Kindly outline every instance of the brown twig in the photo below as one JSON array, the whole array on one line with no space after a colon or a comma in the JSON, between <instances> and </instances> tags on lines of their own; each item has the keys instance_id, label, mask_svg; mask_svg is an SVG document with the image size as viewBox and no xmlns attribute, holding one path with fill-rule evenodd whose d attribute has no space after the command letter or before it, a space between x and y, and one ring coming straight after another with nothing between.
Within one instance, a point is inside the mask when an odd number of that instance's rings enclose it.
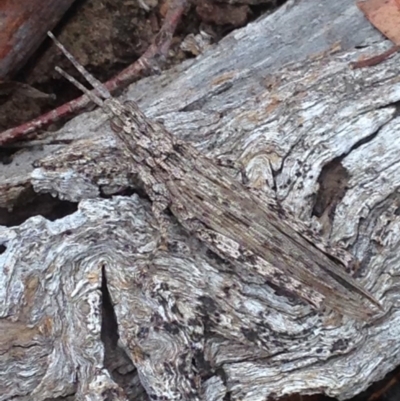
<instances>
[{"instance_id":1,"label":"brown twig","mask_svg":"<svg viewBox=\"0 0 400 401\"><path fill-rule=\"evenodd\" d=\"M172 0L164 21L159 33L154 38L153 42L142 56L134 63L122 71L116 76L104 84L108 90L112 93L125 87L134 81L139 75L151 70L155 67L153 65L158 57L166 57L170 46L173 35L182 15L188 0ZM19 126L7 130L0 133L0 145L24 139L28 136L49 125L77 113L86 107L90 102L88 97L85 95L64 104L53 110Z\"/></svg>"},{"instance_id":2,"label":"brown twig","mask_svg":"<svg viewBox=\"0 0 400 401\"><path fill-rule=\"evenodd\" d=\"M400 50L400 45L395 45L391 47L391 48L384 52L378 55L362 60L350 63L350 68L355 69L374 66L379 64L384 61L389 57L396 52Z\"/></svg>"}]
</instances>

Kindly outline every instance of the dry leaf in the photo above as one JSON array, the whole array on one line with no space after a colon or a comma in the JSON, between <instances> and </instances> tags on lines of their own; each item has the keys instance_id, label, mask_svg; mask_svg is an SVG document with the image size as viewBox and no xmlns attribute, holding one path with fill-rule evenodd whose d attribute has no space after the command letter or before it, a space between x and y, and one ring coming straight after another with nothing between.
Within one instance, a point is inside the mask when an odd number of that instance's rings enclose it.
<instances>
[{"instance_id":1,"label":"dry leaf","mask_svg":"<svg viewBox=\"0 0 400 401\"><path fill-rule=\"evenodd\" d=\"M358 8L362 11L371 23L383 34L397 45L400 45L400 0L370 0L362 2L360 0L357 4Z\"/></svg>"}]
</instances>

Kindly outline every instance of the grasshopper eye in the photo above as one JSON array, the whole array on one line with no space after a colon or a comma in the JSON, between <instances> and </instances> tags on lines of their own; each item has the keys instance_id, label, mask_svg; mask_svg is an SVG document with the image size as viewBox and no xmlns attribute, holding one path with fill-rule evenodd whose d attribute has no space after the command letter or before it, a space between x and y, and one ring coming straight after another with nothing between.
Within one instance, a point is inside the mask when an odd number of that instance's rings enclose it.
<instances>
[{"instance_id":1,"label":"grasshopper eye","mask_svg":"<svg viewBox=\"0 0 400 401\"><path fill-rule=\"evenodd\" d=\"M121 132L122 131L124 126L124 122L119 117L115 116L113 116L110 120L110 125L112 129L113 130L117 132Z\"/></svg>"},{"instance_id":2,"label":"grasshopper eye","mask_svg":"<svg viewBox=\"0 0 400 401\"><path fill-rule=\"evenodd\" d=\"M131 111L134 112L140 111L139 107L138 107L137 103L131 100L128 100L124 102L124 105L126 109Z\"/></svg>"}]
</instances>

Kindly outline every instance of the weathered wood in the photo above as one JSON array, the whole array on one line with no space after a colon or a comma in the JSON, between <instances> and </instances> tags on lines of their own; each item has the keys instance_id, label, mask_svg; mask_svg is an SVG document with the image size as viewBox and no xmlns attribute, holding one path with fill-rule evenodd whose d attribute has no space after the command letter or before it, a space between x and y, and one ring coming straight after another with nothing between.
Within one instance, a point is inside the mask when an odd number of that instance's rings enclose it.
<instances>
[{"instance_id":1,"label":"weathered wood","mask_svg":"<svg viewBox=\"0 0 400 401\"><path fill-rule=\"evenodd\" d=\"M30 179L36 190L81 203L76 213L53 222L34 216L20 226L0 229L0 243L6 247L0 258L0 317L0 388L4 389L0 398L41 399L63 396L92 399L124 399L123 389L130 398L164 394L169 400L187 392L189 380L201 380L205 400L223 399L228 392L232 400L263 400L272 395L321 392L344 399L359 392L399 364L399 321L396 281L399 263L398 173L399 151L396 104L400 98L397 55L378 67L352 71L347 64L364 54L376 54L387 46L363 18L351 0L327 2L323 8L310 1L290 2L276 13L235 32L205 54L157 78L146 79L133 86L124 97L135 99L149 116L162 119L166 128L182 139L190 140L207 155L241 162L252 186L277 200L298 217L320 229L329 241L342 241L362 262L356 277L384 304L386 313L379 319L362 324L327 313L317 314L310 308L266 285L260 276L234 269L211 254L175 224L169 233L177 245L169 253L155 249L159 233L147 200L135 195L101 199L100 194L113 194L132 186L127 158L119 149L100 110L77 117L56 134L57 138L82 138L67 146L47 145L40 154L22 152L13 162L25 159L18 182L26 183L30 160L39 159ZM11 187L17 178L11 174L12 164L3 170ZM329 52L339 40L342 46L341 52ZM11 205L13 197L9 191L3 205ZM351 48L369 43L368 47L356 51ZM339 181L335 187L328 182Z\"/></svg>"}]
</instances>

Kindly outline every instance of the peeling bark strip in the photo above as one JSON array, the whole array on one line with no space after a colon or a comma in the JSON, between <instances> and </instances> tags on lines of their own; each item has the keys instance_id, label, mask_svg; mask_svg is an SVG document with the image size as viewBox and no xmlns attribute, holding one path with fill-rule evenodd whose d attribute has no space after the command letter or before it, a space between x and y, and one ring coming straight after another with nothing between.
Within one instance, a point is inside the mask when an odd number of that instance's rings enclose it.
<instances>
[{"instance_id":1,"label":"peeling bark strip","mask_svg":"<svg viewBox=\"0 0 400 401\"><path fill-rule=\"evenodd\" d=\"M121 103L110 94L106 87L89 74L59 42L49 33L56 44L95 89L94 94L62 70L56 69L79 88L95 103L111 116L111 127L123 144L132 164L132 168L144 185L145 190L152 201L153 213L159 224L162 239L167 240L168 221L163 213L168 207L177 219L188 231L206 244L213 252L241 268L255 271L267 281L305 300L317 308L327 307L354 318L366 319L376 313L376 309L363 303L360 296L376 306L380 306L379 302L350 276L343 271L344 263L354 263L345 250L331 249L317 237L313 236L298 223L290 220L276 205L267 204L190 145L176 139L161 125L147 118L134 102Z\"/></svg>"}]
</instances>

